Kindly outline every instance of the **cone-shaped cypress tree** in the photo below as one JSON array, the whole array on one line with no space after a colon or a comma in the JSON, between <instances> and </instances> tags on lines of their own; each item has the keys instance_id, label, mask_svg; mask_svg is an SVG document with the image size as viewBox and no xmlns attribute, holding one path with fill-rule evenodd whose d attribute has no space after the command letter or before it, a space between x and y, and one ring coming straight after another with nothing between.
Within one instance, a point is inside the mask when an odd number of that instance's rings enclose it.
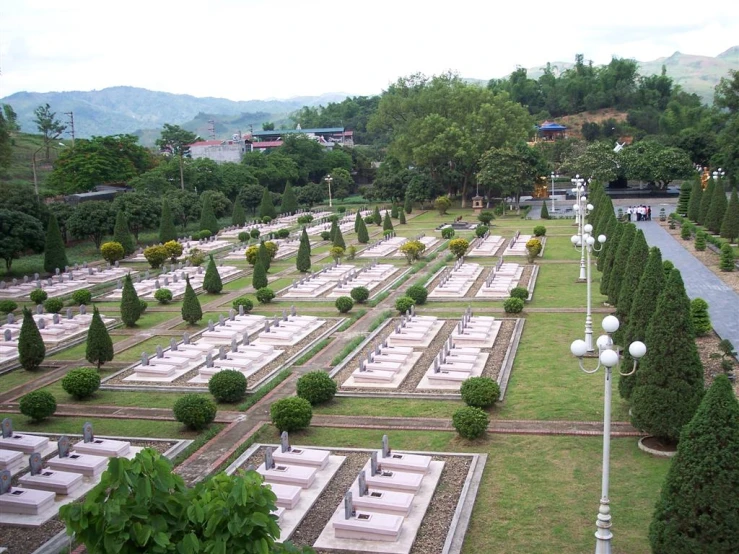
<instances>
[{"instance_id":1,"label":"cone-shaped cypress tree","mask_svg":"<svg viewBox=\"0 0 739 554\"><path fill-rule=\"evenodd\" d=\"M204 276L203 283L203 289L210 294L219 294L223 288L223 284L212 254L209 257L209 263Z\"/></svg>"},{"instance_id":2,"label":"cone-shaped cypress tree","mask_svg":"<svg viewBox=\"0 0 739 554\"><path fill-rule=\"evenodd\" d=\"M88 330L86 346L86 360L91 363L96 365L98 369L106 362L113 360L114 354L113 342L103 321L96 306L94 306L92 319Z\"/></svg>"},{"instance_id":3,"label":"cone-shaped cypress tree","mask_svg":"<svg viewBox=\"0 0 739 554\"><path fill-rule=\"evenodd\" d=\"M27 371L34 371L39 368L45 357L46 351L44 343L35 321L30 310L24 307L23 312L23 319L18 341L18 347L19 361L22 367Z\"/></svg>"},{"instance_id":4,"label":"cone-shaped cypress tree","mask_svg":"<svg viewBox=\"0 0 739 554\"><path fill-rule=\"evenodd\" d=\"M124 324L128 327L133 327L141 316L141 304L129 273L124 278L120 307L121 313L121 318Z\"/></svg>"},{"instance_id":5,"label":"cone-shaped cypress tree","mask_svg":"<svg viewBox=\"0 0 739 554\"><path fill-rule=\"evenodd\" d=\"M297 212L298 206L297 198L293 189L291 183L288 182L285 187L281 201L281 210L282 214L293 213Z\"/></svg>"},{"instance_id":6,"label":"cone-shaped cypress tree","mask_svg":"<svg viewBox=\"0 0 739 554\"><path fill-rule=\"evenodd\" d=\"M597 182L590 183L588 194L587 196L589 204L593 204L594 208L587 217L587 222L591 224L595 229L595 223L603 209L602 202L604 194L602 186Z\"/></svg>"},{"instance_id":7,"label":"cone-shaped cypress tree","mask_svg":"<svg viewBox=\"0 0 739 554\"><path fill-rule=\"evenodd\" d=\"M258 256L254 268L252 278L252 287L256 290L263 288L268 286L268 278L261 259Z\"/></svg>"},{"instance_id":8,"label":"cone-shaped cypress tree","mask_svg":"<svg viewBox=\"0 0 739 554\"><path fill-rule=\"evenodd\" d=\"M631 303L631 308L628 319L623 335L623 340L618 342L625 347L635 341L645 342L645 338L648 327L664 285L665 279L665 274L662 263L661 252L658 247L652 247L649 252L649 256L643 273ZM637 366L637 373L627 376L621 376L619 380L619 391L622 398L630 399L639 369ZM633 368L633 360L626 347L623 352L622 368Z\"/></svg>"},{"instance_id":9,"label":"cone-shaped cypress tree","mask_svg":"<svg viewBox=\"0 0 739 554\"><path fill-rule=\"evenodd\" d=\"M258 251L258 259L261 260L265 273L269 272L270 267L271 263L271 258L264 242L265 241L261 241Z\"/></svg>"},{"instance_id":10,"label":"cone-shaped cypress tree","mask_svg":"<svg viewBox=\"0 0 739 554\"><path fill-rule=\"evenodd\" d=\"M612 245L614 235L616 231L616 226L620 224L614 215L608 222L605 228L598 231L598 234L606 234L607 240L603 245L597 259L596 266L599 271L603 272L607 255Z\"/></svg>"},{"instance_id":11,"label":"cone-shaped cypress tree","mask_svg":"<svg viewBox=\"0 0 739 554\"><path fill-rule=\"evenodd\" d=\"M399 213L399 224L406 224L406 219L404 210L400 210Z\"/></svg>"},{"instance_id":12,"label":"cone-shaped cypress tree","mask_svg":"<svg viewBox=\"0 0 739 554\"><path fill-rule=\"evenodd\" d=\"M613 227L613 232L608 237L606 244L608 247L605 258L602 265L602 273L600 287L601 294L607 296L610 277L616 256L621 236L626 226L624 223L616 221ZM602 255L598 260L604 259Z\"/></svg>"},{"instance_id":13,"label":"cone-shaped cypress tree","mask_svg":"<svg viewBox=\"0 0 739 554\"><path fill-rule=\"evenodd\" d=\"M721 248L720 261L720 269L727 272L734 271L735 267L735 261L734 252L732 247L729 243L724 243Z\"/></svg>"},{"instance_id":14,"label":"cone-shaped cypress tree","mask_svg":"<svg viewBox=\"0 0 739 554\"><path fill-rule=\"evenodd\" d=\"M338 224L336 219L335 219L333 220L332 220L330 229L329 234L329 240L333 243L335 239L338 229L339 229Z\"/></svg>"},{"instance_id":15,"label":"cone-shaped cypress tree","mask_svg":"<svg viewBox=\"0 0 739 554\"><path fill-rule=\"evenodd\" d=\"M50 214L45 243L44 258L44 269L49 273L54 274L57 267L63 271L68 264L64 242L59 228L57 219L54 214Z\"/></svg>"},{"instance_id":16,"label":"cone-shaped cypress tree","mask_svg":"<svg viewBox=\"0 0 739 554\"><path fill-rule=\"evenodd\" d=\"M719 182L714 185L713 195L707 216L706 225L712 234L718 234L720 231L724 215L727 209L728 203L722 182Z\"/></svg>"},{"instance_id":17,"label":"cone-shaped cypress tree","mask_svg":"<svg viewBox=\"0 0 739 554\"><path fill-rule=\"evenodd\" d=\"M692 221L697 223L699 217L702 200L703 191L700 180L695 180L692 186L688 207L688 218Z\"/></svg>"},{"instance_id":18,"label":"cone-shaped cypress tree","mask_svg":"<svg viewBox=\"0 0 739 554\"><path fill-rule=\"evenodd\" d=\"M362 222L361 214L361 210L357 210L354 225L354 232L358 234L359 224L361 220Z\"/></svg>"},{"instance_id":19,"label":"cone-shaped cypress tree","mask_svg":"<svg viewBox=\"0 0 739 554\"><path fill-rule=\"evenodd\" d=\"M340 227L337 226L333 241L333 246L337 247L346 248L345 240L344 240L342 231L341 231Z\"/></svg>"},{"instance_id":20,"label":"cone-shaped cypress tree","mask_svg":"<svg viewBox=\"0 0 739 554\"><path fill-rule=\"evenodd\" d=\"M683 427L693 417L703 395L704 387L703 368L695 342L695 334L690 313L690 305L679 270L673 268L658 300L646 334L647 353L636 376L636 382L631 396L632 412L632 424L637 428L668 442L677 442Z\"/></svg>"},{"instance_id":21,"label":"cone-shaped cypress tree","mask_svg":"<svg viewBox=\"0 0 739 554\"><path fill-rule=\"evenodd\" d=\"M239 199L237 198L234 203L232 214L232 225L241 227L245 224L246 220L246 216L244 208Z\"/></svg>"},{"instance_id":22,"label":"cone-shaped cypress tree","mask_svg":"<svg viewBox=\"0 0 739 554\"><path fill-rule=\"evenodd\" d=\"M702 195L699 216L698 223L705 226L706 223L711 202L713 198L714 185L714 181L710 178L708 184Z\"/></svg>"},{"instance_id":23,"label":"cone-shaped cypress tree","mask_svg":"<svg viewBox=\"0 0 739 554\"><path fill-rule=\"evenodd\" d=\"M209 230L213 236L219 232L219 225L213 209L212 202L210 195L206 194L204 198L202 198L202 206L200 224L200 230Z\"/></svg>"},{"instance_id":24,"label":"cone-shaped cypress tree","mask_svg":"<svg viewBox=\"0 0 739 554\"><path fill-rule=\"evenodd\" d=\"M365 222L361 219L357 233L357 239L359 243L363 244L367 244L369 241L369 235L367 227Z\"/></svg>"},{"instance_id":25,"label":"cone-shaped cypress tree","mask_svg":"<svg viewBox=\"0 0 739 554\"><path fill-rule=\"evenodd\" d=\"M540 216L541 219L546 220L550 219L549 213L547 207L546 202L545 200L542 204Z\"/></svg>"},{"instance_id":26,"label":"cone-shaped cypress tree","mask_svg":"<svg viewBox=\"0 0 739 554\"><path fill-rule=\"evenodd\" d=\"M375 206L373 214L373 219L374 223L378 226L382 224L382 217L378 206Z\"/></svg>"},{"instance_id":27,"label":"cone-shaped cypress tree","mask_svg":"<svg viewBox=\"0 0 739 554\"><path fill-rule=\"evenodd\" d=\"M390 217L392 218L396 218L397 220L398 214L398 206L397 206L394 201L391 208Z\"/></svg>"},{"instance_id":28,"label":"cone-shaped cypress tree","mask_svg":"<svg viewBox=\"0 0 739 554\"><path fill-rule=\"evenodd\" d=\"M404 204L404 210L406 214L408 214L412 213L412 202L410 197L406 194Z\"/></svg>"},{"instance_id":29,"label":"cone-shaped cypress tree","mask_svg":"<svg viewBox=\"0 0 739 554\"><path fill-rule=\"evenodd\" d=\"M734 554L739 544L739 518L737 514L737 500L739 493L739 406L730 381L725 375L719 375L707 392L694 416L682 431L676 455L672 460L657 503L649 532L650 542L653 554L691 554L695 553Z\"/></svg>"},{"instance_id":30,"label":"cone-shaped cypress tree","mask_svg":"<svg viewBox=\"0 0 739 554\"><path fill-rule=\"evenodd\" d=\"M196 324L203 316L202 309L199 300L192 287L189 280L189 276L186 276L186 286L181 311L182 319L191 325Z\"/></svg>"},{"instance_id":31,"label":"cone-shaped cypress tree","mask_svg":"<svg viewBox=\"0 0 739 554\"><path fill-rule=\"evenodd\" d=\"M273 219L276 218L276 210L269 190L265 187L263 194L260 205L259 210L259 214L260 218L269 217Z\"/></svg>"},{"instance_id":32,"label":"cone-shaped cypress tree","mask_svg":"<svg viewBox=\"0 0 739 554\"><path fill-rule=\"evenodd\" d=\"M607 293L610 304L615 306L618 302L618 297L622 280L628 260L631 245L635 234L636 228L634 224L628 223L623 228L621 236L619 240L618 249L616 250L609 278Z\"/></svg>"},{"instance_id":33,"label":"cone-shaped cypress tree","mask_svg":"<svg viewBox=\"0 0 739 554\"><path fill-rule=\"evenodd\" d=\"M739 195L737 195L737 191L734 187L723 218L720 232L720 236L733 242L736 242L739 237Z\"/></svg>"},{"instance_id":34,"label":"cone-shaped cypress tree","mask_svg":"<svg viewBox=\"0 0 739 554\"><path fill-rule=\"evenodd\" d=\"M692 185L688 182L683 182L680 189L680 192L676 208L676 212L680 215L687 216L689 203L692 190Z\"/></svg>"},{"instance_id":35,"label":"cone-shaped cypress tree","mask_svg":"<svg viewBox=\"0 0 739 554\"><path fill-rule=\"evenodd\" d=\"M305 228L303 228L298 249L296 261L296 269L299 271L304 273L309 271L311 267L311 255L309 239Z\"/></svg>"},{"instance_id":36,"label":"cone-shaped cypress tree","mask_svg":"<svg viewBox=\"0 0 739 554\"><path fill-rule=\"evenodd\" d=\"M616 335L616 343L623 344L619 339L623 336L628 319L635 294L645 269L649 254L649 248L645 239L643 231L640 228L636 233L630 248L628 260L623 274L621 278L621 285L619 293L616 314L621 323L621 328Z\"/></svg>"},{"instance_id":37,"label":"cone-shaped cypress tree","mask_svg":"<svg viewBox=\"0 0 739 554\"><path fill-rule=\"evenodd\" d=\"M113 241L123 245L124 253L127 256L131 254L135 251L136 246L134 238L130 231L127 218L125 213L123 210L119 210L116 215L113 237Z\"/></svg>"},{"instance_id":38,"label":"cone-shaped cypress tree","mask_svg":"<svg viewBox=\"0 0 739 554\"><path fill-rule=\"evenodd\" d=\"M162 244L177 239L177 233L172 215L170 206L167 200L165 198L162 203L159 233L159 239Z\"/></svg>"},{"instance_id":39,"label":"cone-shaped cypress tree","mask_svg":"<svg viewBox=\"0 0 739 554\"><path fill-rule=\"evenodd\" d=\"M595 234L603 234L609 224L611 219L615 219L615 212L613 206L612 201L608 195L604 195L602 202L602 207L598 215L598 217L593 223Z\"/></svg>"},{"instance_id":40,"label":"cone-shaped cypress tree","mask_svg":"<svg viewBox=\"0 0 739 554\"><path fill-rule=\"evenodd\" d=\"M391 231L394 229L393 226L390 215L386 211L385 214L383 221L383 231Z\"/></svg>"}]
</instances>

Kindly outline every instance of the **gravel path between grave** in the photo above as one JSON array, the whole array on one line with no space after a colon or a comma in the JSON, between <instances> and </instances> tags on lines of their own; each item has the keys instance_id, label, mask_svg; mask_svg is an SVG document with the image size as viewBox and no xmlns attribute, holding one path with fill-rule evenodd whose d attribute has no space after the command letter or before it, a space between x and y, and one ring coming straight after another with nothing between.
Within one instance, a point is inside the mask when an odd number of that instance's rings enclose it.
<instances>
[{"instance_id":1,"label":"gravel path between grave","mask_svg":"<svg viewBox=\"0 0 739 554\"><path fill-rule=\"evenodd\" d=\"M400 320L396 317L376 338L376 340L369 343L334 377L339 386L339 392L374 393L382 393L390 396L394 393L413 393L421 396L431 394L458 394L457 391L427 389L422 392L416 392L417 386L457 324L458 320L446 320L442 328L427 348L425 348L421 357L397 389L392 390L380 388L354 387L347 387L341 386L358 366L360 360L365 359L376 343L386 338L392 334ZM496 380L508 348L510 340L515 328L516 319L501 319L501 327L492 348L481 348L482 352L489 353L482 375Z\"/></svg>"},{"instance_id":2,"label":"gravel path between grave","mask_svg":"<svg viewBox=\"0 0 739 554\"><path fill-rule=\"evenodd\" d=\"M440 479L411 550L411 554L441 554L470 465L472 458L453 456L433 456L433 461L444 461L445 465ZM358 452L333 450L332 455L347 456L345 461L321 494L306 517L297 527L290 540L298 546L310 546L316 541L359 472L369 459L369 452ZM244 468L251 464L257 466L264 462L264 446L243 463ZM317 554L330 554L329 551L316 550Z\"/></svg>"}]
</instances>

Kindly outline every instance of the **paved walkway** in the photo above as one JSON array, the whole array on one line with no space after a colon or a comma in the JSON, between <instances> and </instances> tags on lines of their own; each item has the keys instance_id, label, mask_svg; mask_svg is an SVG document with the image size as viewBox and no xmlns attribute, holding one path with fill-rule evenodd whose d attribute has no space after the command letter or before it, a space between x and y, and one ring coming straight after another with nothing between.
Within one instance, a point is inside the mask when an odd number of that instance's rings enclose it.
<instances>
[{"instance_id":1,"label":"paved walkway","mask_svg":"<svg viewBox=\"0 0 739 554\"><path fill-rule=\"evenodd\" d=\"M669 259L681 271L688 296L692 299L698 297L702 298L708 302L712 325L717 334L723 339L729 339L735 346L739 346L739 296L717 276L687 250L655 221L635 223L643 231L646 239L650 246L656 246L660 248L663 259Z\"/></svg>"}]
</instances>

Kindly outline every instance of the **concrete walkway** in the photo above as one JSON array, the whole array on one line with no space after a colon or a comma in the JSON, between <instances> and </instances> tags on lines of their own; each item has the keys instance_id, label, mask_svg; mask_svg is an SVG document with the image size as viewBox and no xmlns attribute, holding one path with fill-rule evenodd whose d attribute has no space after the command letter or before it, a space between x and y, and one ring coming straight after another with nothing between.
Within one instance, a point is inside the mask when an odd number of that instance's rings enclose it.
<instances>
[{"instance_id":1,"label":"concrete walkway","mask_svg":"<svg viewBox=\"0 0 739 554\"><path fill-rule=\"evenodd\" d=\"M702 298L709 303L709 312L714 330L721 338L730 340L735 347L739 345L739 296L709 269L688 251L671 235L661 227L657 221L635 223L642 230L649 245L660 247L663 259L669 259L681 272L688 296L692 299L698 297Z\"/></svg>"}]
</instances>

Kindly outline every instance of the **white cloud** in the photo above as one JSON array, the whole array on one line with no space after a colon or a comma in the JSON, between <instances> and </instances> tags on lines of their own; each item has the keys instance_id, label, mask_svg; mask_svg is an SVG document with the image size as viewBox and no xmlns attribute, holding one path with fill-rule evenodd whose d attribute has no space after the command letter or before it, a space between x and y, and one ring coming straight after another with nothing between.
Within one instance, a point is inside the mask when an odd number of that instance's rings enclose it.
<instances>
[{"instance_id":1,"label":"white cloud","mask_svg":"<svg viewBox=\"0 0 739 554\"><path fill-rule=\"evenodd\" d=\"M515 2L503 6L478 0L439 1L379 0L352 0L332 3L313 0L229 0L164 2L133 0L123 3L82 0L20 0L0 3L0 97L17 91L88 90L124 84L171 92L244 99L297 96L339 91L355 94L376 93L401 76L416 72L437 73L451 69L466 77L485 79L504 75L519 66L540 66L549 61L571 61L578 52L597 63L606 63L612 55L648 60L675 52L715 55L738 42L739 12L722 0L705 0L698 8L683 1L665 3L628 0L606 4L580 0Z\"/></svg>"}]
</instances>

